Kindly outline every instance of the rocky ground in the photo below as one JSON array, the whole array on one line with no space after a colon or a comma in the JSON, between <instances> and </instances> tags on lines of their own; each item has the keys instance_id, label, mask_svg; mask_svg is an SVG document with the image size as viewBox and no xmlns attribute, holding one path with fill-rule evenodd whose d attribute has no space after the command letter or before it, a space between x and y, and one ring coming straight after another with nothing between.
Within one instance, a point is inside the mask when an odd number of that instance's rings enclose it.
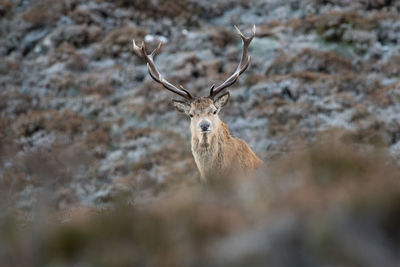
<instances>
[{"instance_id":1,"label":"rocky ground","mask_svg":"<svg viewBox=\"0 0 400 267\"><path fill-rule=\"evenodd\" d=\"M301 259L305 266L396 266L399 233L390 223L399 221L398 188L396 166L400 158L400 2L392 0L313 0L227 1L159 0L149 1L63 0L0 0L0 182L1 206L16 210L25 221L35 221L45 201L47 209L57 213L73 209L109 209L122 199L130 205L128 212L140 205L147 205L186 186L192 188L193 200L183 193L184 207L171 200L176 214L194 207L196 219L205 211L222 225L207 221L194 224L208 234L228 237L213 244L202 248L205 264L232 266L233 262L254 262L254 266L269 259L272 266L294 266L292 261L281 261L275 252L288 247L301 251L292 259ZM183 85L196 95L206 95L212 83L221 83L234 71L239 61L241 45L232 25L237 25L246 35L255 23L258 33L250 46L251 65L231 89L231 101L221 114L233 134L245 140L273 171L266 172L265 177L283 176L274 189L300 195L311 194L298 208L315 215L324 208L314 204L324 199L333 207L315 222L301 214L295 214L297 198L288 199L272 190L254 190L260 179L251 189L256 200L243 201L236 189L230 189L226 200L228 208L221 220L212 216L224 209L224 199L216 199L221 189L209 188L211 200L202 206L201 189L195 188L199 178L190 151L189 119L175 110L170 101L173 96L150 78L144 62L132 53L132 39L145 41L150 49L163 41L163 49L156 61L159 68L171 82ZM385 200L360 215L371 219L360 232L352 230L362 219L344 209L350 200L341 198L341 191L356 190L342 181L329 183L330 176L368 176L365 188L374 192L372 177L382 180L382 191L395 190L389 198L395 209L379 211ZM172 227L171 219L150 207L148 212L138 211L138 215L124 217L127 221L146 220L153 215L167 221L159 227ZM157 266L167 258L171 267L186 249L179 247L170 258L157 251L155 263L139 257L138 263ZM307 254L312 253L334 253L350 260L324 265ZM307 178L315 176L328 179L327 184L338 186L338 196L324 187L319 192ZM371 243L366 234L372 228L381 242L354 252L348 243ZM264 194L273 194L276 198L267 206L274 216L267 216L258 210ZM310 176L308 172L296 175L294 170L322 163L325 168ZM364 205L376 197L369 199L359 191L354 198ZM319 248L330 236L335 236L335 245ZM184 239L188 245L202 245L203 240ZM325 143L340 140L342 145L325 148ZM244 213L250 219L229 225ZM383 229L377 220L383 218L391 225ZM186 263L190 265L200 260L191 254ZM387 228L393 240L380 239ZM306 153L308 161L299 160L296 153ZM189 246L187 253L193 253L200 248ZM53 253L56 259L63 253L61 248ZM139 249L151 252L151 243ZM277 245L268 251L254 249ZM246 239L243 246L233 240ZM161 248L172 242L169 236ZM363 188L365 182L360 182L354 187ZM296 187L302 179L309 182ZM306 152L319 144L323 147Z\"/></svg>"}]
</instances>

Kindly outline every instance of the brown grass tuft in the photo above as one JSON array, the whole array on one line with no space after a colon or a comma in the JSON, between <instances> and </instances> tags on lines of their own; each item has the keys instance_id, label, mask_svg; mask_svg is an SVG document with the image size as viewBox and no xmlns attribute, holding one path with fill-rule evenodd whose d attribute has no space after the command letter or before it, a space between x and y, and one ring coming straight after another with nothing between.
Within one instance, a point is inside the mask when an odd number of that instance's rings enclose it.
<instances>
[{"instance_id":1,"label":"brown grass tuft","mask_svg":"<svg viewBox=\"0 0 400 267\"><path fill-rule=\"evenodd\" d=\"M137 27L127 25L121 28L112 30L106 35L102 41L101 46L101 53L111 56L115 57L124 52L130 52L132 48L132 38L139 41L143 40L146 33L144 29Z\"/></svg>"},{"instance_id":2,"label":"brown grass tuft","mask_svg":"<svg viewBox=\"0 0 400 267\"><path fill-rule=\"evenodd\" d=\"M22 13L22 17L25 21L31 23L35 27L39 27L44 26L47 24L55 22L62 14L64 10L63 4L61 1L53 0L38 0L40 1L35 1L34 5L30 6L27 10Z\"/></svg>"}]
</instances>

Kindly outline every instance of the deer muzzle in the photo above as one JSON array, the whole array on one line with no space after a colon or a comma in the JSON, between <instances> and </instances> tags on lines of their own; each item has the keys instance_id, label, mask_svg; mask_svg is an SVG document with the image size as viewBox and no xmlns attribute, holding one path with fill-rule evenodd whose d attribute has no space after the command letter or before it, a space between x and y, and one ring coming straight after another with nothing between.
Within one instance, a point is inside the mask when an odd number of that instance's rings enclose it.
<instances>
[{"instance_id":1,"label":"deer muzzle","mask_svg":"<svg viewBox=\"0 0 400 267\"><path fill-rule=\"evenodd\" d=\"M200 133L207 133L211 131L211 122L208 120L204 119L202 120L201 120L198 126L198 129Z\"/></svg>"}]
</instances>

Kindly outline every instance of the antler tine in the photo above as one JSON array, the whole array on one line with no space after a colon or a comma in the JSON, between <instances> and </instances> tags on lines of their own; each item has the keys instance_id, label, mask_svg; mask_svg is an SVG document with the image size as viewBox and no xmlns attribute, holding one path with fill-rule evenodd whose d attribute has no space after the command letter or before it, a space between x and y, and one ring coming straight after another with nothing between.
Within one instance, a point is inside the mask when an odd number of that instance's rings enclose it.
<instances>
[{"instance_id":1,"label":"antler tine","mask_svg":"<svg viewBox=\"0 0 400 267\"><path fill-rule=\"evenodd\" d=\"M242 56L239 64L235 72L226 80L220 85L218 87L214 88L214 84L210 91L210 97L213 98L218 94L228 87L235 83L240 75L248 68L250 61L251 58L248 54L248 48L256 33L256 27L254 24L253 28L252 35L249 37L244 36L241 31L240 31L236 25L234 25L234 26L242 40Z\"/></svg>"},{"instance_id":2,"label":"antler tine","mask_svg":"<svg viewBox=\"0 0 400 267\"><path fill-rule=\"evenodd\" d=\"M193 98L189 92L182 87L178 88L177 87L173 85L165 79L164 79L157 69L155 65L154 60L156 56L159 52L161 48L162 44L162 42L160 42L156 49L155 49L149 54L147 54L145 45L144 40L141 45L141 46L136 45L135 40L133 40L133 49L136 55L146 60L147 64L148 71L151 77L157 82L163 85L164 88L189 100Z\"/></svg>"},{"instance_id":3,"label":"antler tine","mask_svg":"<svg viewBox=\"0 0 400 267\"><path fill-rule=\"evenodd\" d=\"M210 97L212 95L215 85L214 83L211 87L210 92Z\"/></svg>"}]
</instances>

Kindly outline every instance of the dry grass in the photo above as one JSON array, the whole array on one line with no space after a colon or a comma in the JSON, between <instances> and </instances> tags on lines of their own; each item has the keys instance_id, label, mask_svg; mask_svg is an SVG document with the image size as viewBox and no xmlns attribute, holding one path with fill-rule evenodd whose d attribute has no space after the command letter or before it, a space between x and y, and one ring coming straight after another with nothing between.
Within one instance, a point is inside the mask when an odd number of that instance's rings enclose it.
<instances>
[{"instance_id":1,"label":"dry grass","mask_svg":"<svg viewBox=\"0 0 400 267\"><path fill-rule=\"evenodd\" d=\"M49 24L54 23L65 11L64 6L62 1L52 0L41 0L39 1L35 1L35 4L31 6L21 14L22 19L30 23L35 27L40 27Z\"/></svg>"},{"instance_id":2,"label":"dry grass","mask_svg":"<svg viewBox=\"0 0 400 267\"><path fill-rule=\"evenodd\" d=\"M291 72L299 72L305 74L311 79L310 72L314 72L320 74L335 74L342 73L347 74L355 71L354 67L350 61L334 52L330 51L324 52L320 51L316 51L310 48L306 48L297 54L292 56L288 55L283 52L278 56L274 60L269 67L266 72L267 75L274 74L287 74Z\"/></svg>"},{"instance_id":3,"label":"dry grass","mask_svg":"<svg viewBox=\"0 0 400 267\"><path fill-rule=\"evenodd\" d=\"M80 93L87 95L98 95L103 97L112 94L114 91L114 87L111 80L103 74L104 75L100 75L97 73L90 73L86 75L83 75L77 84L77 89L78 89Z\"/></svg>"},{"instance_id":4,"label":"dry grass","mask_svg":"<svg viewBox=\"0 0 400 267\"><path fill-rule=\"evenodd\" d=\"M1 259L20 266L29 258L34 258L39 265L54 264L65 266L78 263L99 266L130 266L134 265L157 266L197 266L202 263L211 266L232 266L221 252L234 253L239 263L250 261L257 266L264 264L271 266L293 266L279 260L278 255L293 257L293 261L305 259L290 250L292 237L297 240L296 246L299 251L307 251L306 258L322 265L334 262L347 266L351 263L361 264L370 256L361 251L358 255L352 247L343 247L342 238L347 236L371 241L384 250L388 258L382 261L391 264L395 258L393 248L400 240L397 225L400 220L399 198L400 194L399 173L397 167L386 164L388 156L384 150L379 148L371 150L339 141L343 134L327 133L316 144L301 152L290 154L270 164L260 177L232 185L229 179L222 179L220 183L211 183L207 185L187 185L179 187L161 187L164 193L148 202L134 206L122 204L109 211L95 212L88 210L62 212L64 220L66 213L70 221L62 224L53 222L61 217L50 217L41 224L29 223L23 230L16 227L11 218L2 221L1 230L7 232L7 242L11 247L0 254ZM132 175L117 180L121 186L136 186ZM244 233L247 237L239 248L235 245L226 246L231 238L240 238ZM382 243L362 225L368 225L390 243ZM256 239L257 234L270 236L271 246L262 246L263 239ZM291 214L297 223L292 225L285 214ZM261 246L247 254L246 246ZM281 227L277 228L275 223L281 221ZM358 245L365 249L367 243ZM44 249L36 250L37 245ZM356 232L353 227L360 227ZM37 235L30 235L34 231Z\"/></svg>"},{"instance_id":5,"label":"dry grass","mask_svg":"<svg viewBox=\"0 0 400 267\"><path fill-rule=\"evenodd\" d=\"M56 33L52 36L52 40L56 46L56 47L63 43L67 43L77 48L83 47L100 40L102 33L101 27L90 25L84 24L82 25L74 25L62 26L57 29Z\"/></svg>"},{"instance_id":6,"label":"dry grass","mask_svg":"<svg viewBox=\"0 0 400 267\"><path fill-rule=\"evenodd\" d=\"M83 134L96 124L81 117L72 111L59 112L57 111L47 110L49 111L34 111L27 114L23 114L15 121L11 127L15 136L29 136L38 131L43 130L49 133L52 132L59 132L67 134L69 136L73 136L77 134Z\"/></svg>"},{"instance_id":7,"label":"dry grass","mask_svg":"<svg viewBox=\"0 0 400 267\"><path fill-rule=\"evenodd\" d=\"M116 4L116 5L124 7L132 7L140 12L143 18L148 17L158 18L165 17L185 20L189 24L195 24L199 16L217 16L222 14L224 10L224 3L217 2L211 7L207 7L206 5L202 5L196 1L188 0L145 1L135 0L132 1L128 0L118 0L112 2Z\"/></svg>"},{"instance_id":8,"label":"dry grass","mask_svg":"<svg viewBox=\"0 0 400 267\"><path fill-rule=\"evenodd\" d=\"M212 43L216 45L221 47L225 47L236 40L236 37L234 33L230 30L224 27L215 27L211 29L210 30L210 38Z\"/></svg>"},{"instance_id":9,"label":"dry grass","mask_svg":"<svg viewBox=\"0 0 400 267\"><path fill-rule=\"evenodd\" d=\"M101 51L100 53L115 57L119 55L120 53L125 52L131 52L132 46L132 40L143 40L146 33L144 29L137 27L127 25L127 26L113 30L108 33L107 34L102 41L101 46Z\"/></svg>"}]
</instances>

